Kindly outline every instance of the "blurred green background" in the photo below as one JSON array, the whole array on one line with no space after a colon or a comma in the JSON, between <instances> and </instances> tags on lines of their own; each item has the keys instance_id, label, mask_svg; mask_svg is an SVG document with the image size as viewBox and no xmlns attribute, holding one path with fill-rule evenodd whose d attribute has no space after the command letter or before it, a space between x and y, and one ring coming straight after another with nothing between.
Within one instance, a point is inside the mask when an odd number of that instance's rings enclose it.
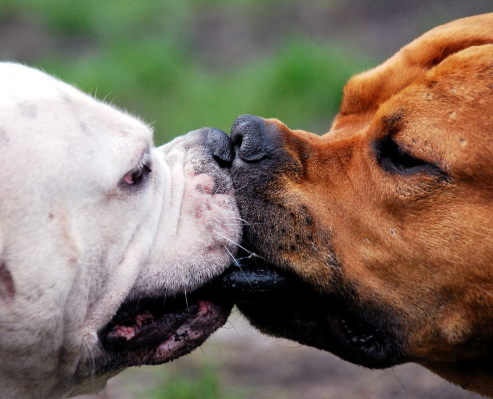
<instances>
[{"instance_id":1,"label":"blurred green background","mask_svg":"<svg viewBox=\"0 0 493 399\"><path fill-rule=\"evenodd\" d=\"M492 11L493 1L423 0L262 0L86 0L82 1L54 0L0 0L0 57L39 67L98 97L136 114L155 127L155 144L161 144L188 131L205 126L215 126L227 132L238 115L246 113L279 118L293 128L300 128L321 134L327 131L339 106L343 85L351 75L379 64L408 42L433 27L457 18ZM451 399L479 397L444 382L418 366L407 365L384 371L370 371L342 362L331 355L283 341L264 338L250 328L238 313L234 313L227 326L191 355L165 366L129 370L112 380L105 392L91 398L122 399L133 398L166 399L321 398L444 398Z\"/></svg>"},{"instance_id":2,"label":"blurred green background","mask_svg":"<svg viewBox=\"0 0 493 399\"><path fill-rule=\"evenodd\" d=\"M237 115L244 113L278 117L291 125L326 131L340 101L342 86L349 76L370 64L365 56L344 49L341 44L314 38L300 31L277 32L274 28L266 30L264 38L258 31L250 38L241 38L235 44L235 36L243 33L236 30L276 12L276 8L297 5L288 1L215 1L209 0L145 1L125 0L113 1L95 0L73 1L47 0L13 0L5 5L3 17L15 33L14 23L21 23L30 39L33 53L25 52L20 57L81 88L141 116L155 127L157 145L175 136L203 126L213 126L228 131ZM221 54L221 47L237 46L236 50ZM10 48L16 59L18 50L15 45ZM325 5L321 3L313 7L324 9Z\"/></svg>"},{"instance_id":3,"label":"blurred green background","mask_svg":"<svg viewBox=\"0 0 493 399\"><path fill-rule=\"evenodd\" d=\"M301 128L319 133L326 133L339 106L343 85L350 76L381 62L409 40L436 25L458 17L487 11L492 6L491 1L477 1L466 6L457 1L402 1L380 0L366 1L234 0L95 0L73 1L49 0L0 0L0 53L4 59L13 59L40 67L92 94L140 116L155 127L155 144L160 144L178 135L203 126L215 126L228 132L236 116L246 113L279 118L293 128Z\"/></svg>"}]
</instances>

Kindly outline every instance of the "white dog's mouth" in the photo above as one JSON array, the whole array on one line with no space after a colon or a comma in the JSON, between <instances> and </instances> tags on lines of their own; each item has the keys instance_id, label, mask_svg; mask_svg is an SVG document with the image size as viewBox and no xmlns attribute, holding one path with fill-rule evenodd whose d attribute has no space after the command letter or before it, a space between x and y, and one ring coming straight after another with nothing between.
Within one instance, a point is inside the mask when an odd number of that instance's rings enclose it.
<instances>
[{"instance_id":1,"label":"white dog's mouth","mask_svg":"<svg viewBox=\"0 0 493 399\"><path fill-rule=\"evenodd\" d=\"M231 303L219 303L214 300L204 299L198 294L186 296L179 296L172 298L148 298L124 303L113 319L99 334L101 342L109 358L105 368L109 369L148 364L159 364L167 362L190 352L205 341L209 336L226 322L232 307Z\"/></svg>"},{"instance_id":2,"label":"white dog's mouth","mask_svg":"<svg viewBox=\"0 0 493 399\"><path fill-rule=\"evenodd\" d=\"M226 322L232 307L232 301L215 297L211 277L223 271L236 251L235 244L240 238L241 228L229 170L232 155L229 137L218 129L204 128L175 139L159 149L169 170L169 185L163 212L162 230L156 240L145 269L136 279L131 298L123 303L113 318L98 334L103 351L101 370L106 372L131 366L161 364L187 354L204 342L209 336ZM173 292L183 292L186 285L192 287L203 286L194 292L170 297L159 294L165 288ZM187 285L183 281L186 275L188 279ZM137 292L141 297L134 297Z\"/></svg>"}]
</instances>

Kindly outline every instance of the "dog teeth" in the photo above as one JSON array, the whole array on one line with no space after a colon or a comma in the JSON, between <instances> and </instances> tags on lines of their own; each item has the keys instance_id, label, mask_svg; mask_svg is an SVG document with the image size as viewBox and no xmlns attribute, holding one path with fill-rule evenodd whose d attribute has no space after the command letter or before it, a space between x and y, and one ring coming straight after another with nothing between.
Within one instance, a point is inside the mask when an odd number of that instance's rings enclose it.
<instances>
[{"instance_id":1,"label":"dog teeth","mask_svg":"<svg viewBox=\"0 0 493 399\"><path fill-rule=\"evenodd\" d=\"M109 336L115 337L119 337L124 338L128 341L132 339L136 335L136 331L134 327L128 326L117 325L109 332Z\"/></svg>"},{"instance_id":2,"label":"dog teeth","mask_svg":"<svg viewBox=\"0 0 493 399\"><path fill-rule=\"evenodd\" d=\"M352 331L347 325L347 324L345 320L341 320L341 324L343 325L344 329L345 330L347 334L352 335Z\"/></svg>"},{"instance_id":3,"label":"dog teeth","mask_svg":"<svg viewBox=\"0 0 493 399\"><path fill-rule=\"evenodd\" d=\"M350 336L350 338L346 340L348 345L352 344L354 345L363 346L369 343L373 340L374 340L374 335L371 334L367 335L361 335L353 334L353 332L348 326L346 320L342 319L341 323L346 334L346 335ZM358 322L358 327L363 327Z\"/></svg>"},{"instance_id":4,"label":"dog teeth","mask_svg":"<svg viewBox=\"0 0 493 399\"><path fill-rule=\"evenodd\" d=\"M365 342L369 342L369 341L373 340L374 336L373 338L373 335L370 335L365 337Z\"/></svg>"}]
</instances>

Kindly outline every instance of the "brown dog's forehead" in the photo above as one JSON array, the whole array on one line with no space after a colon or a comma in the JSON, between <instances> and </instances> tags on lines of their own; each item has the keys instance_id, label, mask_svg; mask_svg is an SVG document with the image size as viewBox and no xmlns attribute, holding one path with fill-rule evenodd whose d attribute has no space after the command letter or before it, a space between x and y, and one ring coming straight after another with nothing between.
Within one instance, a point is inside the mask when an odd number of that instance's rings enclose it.
<instances>
[{"instance_id":1,"label":"brown dog's forehead","mask_svg":"<svg viewBox=\"0 0 493 399\"><path fill-rule=\"evenodd\" d=\"M392 134L401 145L419 158L439 164L445 170L458 179L460 173L469 180L480 170L479 178L485 178L489 173L488 160L493 157L493 148L489 136L483 132L493 130L493 117L489 111L493 105L493 44L493 19L483 16L473 20L466 18L434 29L410 44L380 66L352 78L345 87L341 109L327 138L336 140L363 135L369 140ZM388 124L392 120L399 123ZM482 151L472 150L479 147Z\"/></svg>"},{"instance_id":2,"label":"brown dog's forehead","mask_svg":"<svg viewBox=\"0 0 493 399\"><path fill-rule=\"evenodd\" d=\"M493 44L471 47L449 57L439 65L425 74L424 78L405 91L406 100L413 103L412 112L409 112L404 140L413 140L419 150L433 152L436 159L440 161L441 167L456 179L465 178L470 179L475 177L475 172L480 172L479 177L483 178L491 172L490 164L493 157L493 146L489 132L493 131L493 116L490 111L493 107ZM401 99L401 107L406 106L406 102ZM414 154L420 156L426 158L426 154Z\"/></svg>"},{"instance_id":3,"label":"brown dog's forehead","mask_svg":"<svg viewBox=\"0 0 493 399\"><path fill-rule=\"evenodd\" d=\"M468 48L450 56L437 66L425 72L411 83L385 101L373 115L366 115L373 120L371 126L364 132L374 140L389 136L415 157L437 165L455 179L483 179L491 175L490 161L493 157L493 147L490 135L486 133L493 131L493 116L490 111L493 107L493 45L482 45ZM346 120L345 129L349 128Z\"/></svg>"},{"instance_id":4,"label":"brown dog's forehead","mask_svg":"<svg viewBox=\"0 0 493 399\"><path fill-rule=\"evenodd\" d=\"M404 88L425 72L437 65L449 56L472 46L478 46L493 42L493 20L490 13L486 15L462 19L433 29L403 48L386 62L371 70L355 76L349 81L344 90L344 96L341 107L340 116L363 113L376 109L379 105Z\"/></svg>"}]
</instances>

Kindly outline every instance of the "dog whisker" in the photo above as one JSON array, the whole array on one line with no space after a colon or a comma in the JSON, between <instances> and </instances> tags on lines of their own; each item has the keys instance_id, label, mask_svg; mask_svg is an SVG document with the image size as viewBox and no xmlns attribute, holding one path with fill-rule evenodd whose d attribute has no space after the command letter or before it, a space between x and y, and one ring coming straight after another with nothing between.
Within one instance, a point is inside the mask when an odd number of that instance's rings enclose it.
<instances>
[{"instance_id":1,"label":"dog whisker","mask_svg":"<svg viewBox=\"0 0 493 399\"><path fill-rule=\"evenodd\" d=\"M248 221L240 217L232 216L231 217L227 217L224 219L232 219L237 220L244 223L248 225L249 223Z\"/></svg>"},{"instance_id":2,"label":"dog whisker","mask_svg":"<svg viewBox=\"0 0 493 399\"><path fill-rule=\"evenodd\" d=\"M226 246L223 246L228 253L231 257L232 258L234 263L237 263L237 260L236 259Z\"/></svg>"},{"instance_id":3,"label":"dog whisker","mask_svg":"<svg viewBox=\"0 0 493 399\"><path fill-rule=\"evenodd\" d=\"M392 373L397 380L401 385L404 390L406 390L406 387L399 377L395 374L395 367L392 367Z\"/></svg>"},{"instance_id":4,"label":"dog whisker","mask_svg":"<svg viewBox=\"0 0 493 399\"><path fill-rule=\"evenodd\" d=\"M240 270L243 274L251 288L253 289L253 287L244 271L243 270L238 260L242 259L246 259L244 258L236 259L226 247L224 247L226 250L230 255L233 259L233 263L236 264L234 265L240 268ZM247 256L246 258L248 258Z\"/></svg>"},{"instance_id":5,"label":"dog whisker","mask_svg":"<svg viewBox=\"0 0 493 399\"><path fill-rule=\"evenodd\" d=\"M224 360L224 357L222 353L221 348L215 336L215 334L212 334L212 336L215 342L221 359Z\"/></svg>"},{"instance_id":6,"label":"dog whisker","mask_svg":"<svg viewBox=\"0 0 493 399\"><path fill-rule=\"evenodd\" d=\"M257 259L266 260L263 257L253 252L248 251L251 253L249 255L244 257L238 258L236 259L237 261L247 259L253 259L255 261Z\"/></svg>"},{"instance_id":7,"label":"dog whisker","mask_svg":"<svg viewBox=\"0 0 493 399\"><path fill-rule=\"evenodd\" d=\"M233 223L226 223L228 224L223 224L223 226L250 226L259 225L263 225L266 223L256 223L252 224L248 223L239 223L241 224Z\"/></svg>"},{"instance_id":8,"label":"dog whisker","mask_svg":"<svg viewBox=\"0 0 493 399\"><path fill-rule=\"evenodd\" d=\"M247 253L252 254L254 253L245 248L238 243L228 237L227 237L220 233L215 230L212 230L212 232L218 235L222 238L230 242L240 248L246 251Z\"/></svg>"},{"instance_id":9,"label":"dog whisker","mask_svg":"<svg viewBox=\"0 0 493 399\"><path fill-rule=\"evenodd\" d=\"M184 292L185 300L188 313L190 313L190 311L188 301L187 292L185 287Z\"/></svg>"},{"instance_id":10,"label":"dog whisker","mask_svg":"<svg viewBox=\"0 0 493 399\"><path fill-rule=\"evenodd\" d=\"M236 263L240 270L242 272L250 287L253 291L253 287L248 278L243 269L237 261Z\"/></svg>"},{"instance_id":11,"label":"dog whisker","mask_svg":"<svg viewBox=\"0 0 493 399\"><path fill-rule=\"evenodd\" d=\"M235 189L235 193L236 193L249 186L248 185L248 184L245 185L239 188Z\"/></svg>"},{"instance_id":12,"label":"dog whisker","mask_svg":"<svg viewBox=\"0 0 493 399\"><path fill-rule=\"evenodd\" d=\"M268 223L253 223L249 222L246 220L242 218L238 217L227 217L224 219L233 219L238 220L244 223L244 225L252 226L255 225L265 225Z\"/></svg>"},{"instance_id":13,"label":"dog whisker","mask_svg":"<svg viewBox=\"0 0 493 399\"><path fill-rule=\"evenodd\" d=\"M214 195L217 194L217 193L221 187L226 184L226 186L228 185L232 185L232 174L236 172L231 172L231 173L224 177L223 182L219 184L214 193ZM238 173L237 170L236 173Z\"/></svg>"},{"instance_id":14,"label":"dog whisker","mask_svg":"<svg viewBox=\"0 0 493 399\"><path fill-rule=\"evenodd\" d=\"M203 349L203 347L201 346L199 347L203 354L205 358L209 358L208 357Z\"/></svg>"},{"instance_id":15,"label":"dog whisker","mask_svg":"<svg viewBox=\"0 0 493 399\"><path fill-rule=\"evenodd\" d=\"M237 331L236 327L233 322L228 319L227 323L225 324L229 324L234 331L235 331L237 335L240 335L238 329ZM229 329L227 327L223 326L223 328Z\"/></svg>"}]
</instances>

